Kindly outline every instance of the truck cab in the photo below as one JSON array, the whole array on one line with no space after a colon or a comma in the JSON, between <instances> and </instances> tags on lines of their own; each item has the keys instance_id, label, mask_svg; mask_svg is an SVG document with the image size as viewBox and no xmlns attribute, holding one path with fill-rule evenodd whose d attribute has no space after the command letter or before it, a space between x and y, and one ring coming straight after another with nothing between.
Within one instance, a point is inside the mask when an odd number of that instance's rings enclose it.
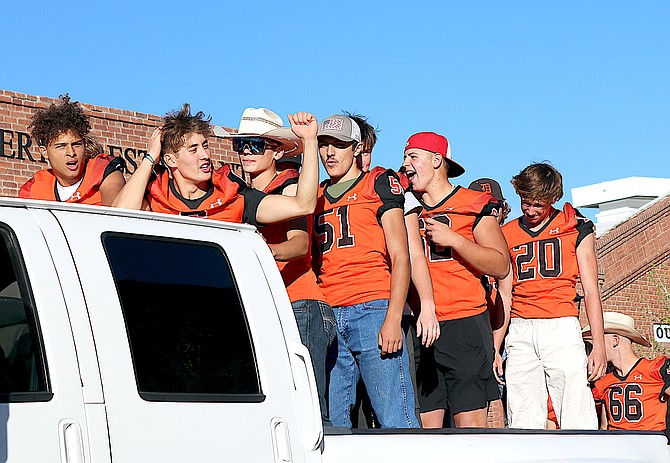
<instances>
[{"instance_id":1,"label":"truck cab","mask_svg":"<svg viewBox=\"0 0 670 463\"><path fill-rule=\"evenodd\" d=\"M269 461L319 461L322 430L317 395L308 353L300 343L287 296L264 241L253 227L120 210L41 203L28 207L4 199L0 219L0 266L3 272L0 293L0 345L4 351L0 413L0 461L178 461ZM278 312L277 305L289 308Z\"/></svg>"}]
</instances>

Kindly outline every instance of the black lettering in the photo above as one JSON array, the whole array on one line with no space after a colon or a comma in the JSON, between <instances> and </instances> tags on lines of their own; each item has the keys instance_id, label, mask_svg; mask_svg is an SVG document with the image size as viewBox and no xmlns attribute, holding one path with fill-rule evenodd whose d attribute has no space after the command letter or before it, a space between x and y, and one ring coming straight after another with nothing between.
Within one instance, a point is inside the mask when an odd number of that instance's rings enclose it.
<instances>
[{"instance_id":1,"label":"black lettering","mask_svg":"<svg viewBox=\"0 0 670 463\"><path fill-rule=\"evenodd\" d=\"M24 159L23 152L26 156L31 162L36 162L32 156L29 149L32 145L32 140L29 134L20 132L16 132L18 133L18 159ZM46 163L46 159L40 154L40 158L38 162Z\"/></svg>"},{"instance_id":2,"label":"black lettering","mask_svg":"<svg viewBox=\"0 0 670 463\"><path fill-rule=\"evenodd\" d=\"M2 137L2 144L0 144L0 156L10 158L14 158L14 153L12 147L12 142L13 132L0 129L0 134ZM9 146L9 154L5 154L5 146ZM7 132L9 135L9 141L5 140L5 135Z\"/></svg>"},{"instance_id":3,"label":"black lettering","mask_svg":"<svg viewBox=\"0 0 670 463\"><path fill-rule=\"evenodd\" d=\"M428 257L430 262L444 261L453 259L452 249L449 247L445 247L437 244L426 239L422 233L422 241L425 247L424 252ZM437 214L432 216L428 216L425 218L432 218L439 222L443 223L451 227L451 220L446 214ZM426 226L424 218L419 218L419 229L425 232Z\"/></svg>"},{"instance_id":4,"label":"black lettering","mask_svg":"<svg viewBox=\"0 0 670 463\"><path fill-rule=\"evenodd\" d=\"M119 156L122 155L122 147L118 146L109 145L109 154L112 156L116 156L114 152L116 150L120 151L119 152Z\"/></svg>"},{"instance_id":5,"label":"black lettering","mask_svg":"<svg viewBox=\"0 0 670 463\"><path fill-rule=\"evenodd\" d=\"M665 339L670 339L670 327L666 327L664 330L665 334Z\"/></svg>"},{"instance_id":6,"label":"black lettering","mask_svg":"<svg viewBox=\"0 0 670 463\"><path fill-rule=\"evenodd\" d=\"M337 241L337 248L350 247L355 245L354 236L350 234L350 229L348 215L348 206L340 206L337 210L337 215L340 219L340 229L341 237Z\"/></svg>"},{"instance_id":7,"label":"black lettering","mask_svg":"<svg viewBox=\"0 0 670 463\"><path fill-rule=\"evenodd\" d=\"M663 339L664 335L664 331L661 325L656 328L656 337L660 339Z\"/></svg>"},{"instance_id":8,"label":"black lettering","mask_svg":"<svg viewBox=\"0 0 670 463\"><path fill-rule=\"evenodd\" d=\"M125 158L128 163L132 165L132 169L129 168L127 164L126 168L131 175L135 170L137 168L137 164L135 161L136 152L135 149L131 148L126 148L123 153L123 157Z\"/></svg>"}]
</instances>

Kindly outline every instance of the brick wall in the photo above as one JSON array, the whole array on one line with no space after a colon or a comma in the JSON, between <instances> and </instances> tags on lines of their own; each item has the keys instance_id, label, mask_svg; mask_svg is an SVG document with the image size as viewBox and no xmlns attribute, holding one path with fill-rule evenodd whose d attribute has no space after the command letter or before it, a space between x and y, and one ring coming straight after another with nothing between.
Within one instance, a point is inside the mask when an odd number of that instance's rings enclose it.
<instances>
[{"instance_id":1,"label":"brick wall","mask_svg":"<svg viewBox=\"0 0 670 463\"><path fill-rule=\"evenodd\" d=\"M652 330L653 323L670 323L670 194L654 202L624 222L618 225L599 238L596 245L600 268L605 277L602 289L602 297L604 310L626 313L635 319L636 327L648 340L653 341L654 336ZM670 344L652 342L652 348L635 347L639 354L648 357L663 353L670 356Z\"/></svg>"},{"instance_id":2,"label":"brick wall","mask_svg":"<svg viewBox=\"0 0 670 463\"><path fill-rule=\"evenodd\" d=\"M32 116L37 109L44 108L58 100L53 98L33 96L0 89L0 136L2 143L0 147L0 196L17 197L20 186L32 176L34 172L47 167L47 162L40 154L29 134L28 126ZM160 125L160 116L81 103L85 112L89 117L92 128L91 133L96 136L105 149L106 153L122 157L127 161L127 175L132 173L146 151L149 138L154 128ZM214 164L218 166L222 162L230 163L239 168L237 155L232 151L230 141L213 135L209 138Z\"/></svg>"}]
</instances>

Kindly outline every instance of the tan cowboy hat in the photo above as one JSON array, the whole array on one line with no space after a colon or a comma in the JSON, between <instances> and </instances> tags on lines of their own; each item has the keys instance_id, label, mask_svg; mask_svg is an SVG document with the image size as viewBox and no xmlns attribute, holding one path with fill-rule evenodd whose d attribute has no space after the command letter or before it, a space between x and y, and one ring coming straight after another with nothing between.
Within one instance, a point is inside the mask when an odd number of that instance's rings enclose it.
<instances>
[{"instance_id":1,"label":"tan cowboy hat","mask_svg":"<svg viewBox=\"0 0 670 463\"><path fill-rule=\"evenodd\" d=\"M635 328L634 319L627 315L615 312L603 312L604 326L604 332L607 334L617 334L625 337L636 343L649 348L651 345ZM582 330L583 336L591 336L590 325L586 325Z\"/></svg>"},{"instance_id":2,"label":"tan cowboy hat","mask_svg":"<svg viewBox=\"0 0 670 463\"><path fill-rule=\"evenodd\" d=\"M295 135L291 129L283 127L283 121L281 117L267 108L246 108L243 113L240 122L238 132L235 134L222 135L226 138L242 138L261 137L271 139L279 143L284 151L284 156L295 156L303 152L303 145L301 139Z\"/></svg>"}]
</instances>

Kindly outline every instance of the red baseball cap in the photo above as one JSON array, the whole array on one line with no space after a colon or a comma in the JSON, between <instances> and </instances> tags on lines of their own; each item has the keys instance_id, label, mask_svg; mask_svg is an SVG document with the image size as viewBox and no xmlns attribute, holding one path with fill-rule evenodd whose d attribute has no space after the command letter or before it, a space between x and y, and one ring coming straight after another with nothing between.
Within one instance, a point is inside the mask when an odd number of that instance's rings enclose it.
<instances>
[{"instance_id":1,"label":"red baseball cap","mask_svg":"<svg viewBox=\"0 0 670 463\"><path fill-rule=\"evenodd\" d=\"M452 160L451 147L447 138L434 132L421 132L413 135L409 138L406 144L405 151L415 148L424 150L439 154L445 158L449 166L448 177L457 177L465 173L465 169L459 164Z\"/></svg>"}]
</instances>

